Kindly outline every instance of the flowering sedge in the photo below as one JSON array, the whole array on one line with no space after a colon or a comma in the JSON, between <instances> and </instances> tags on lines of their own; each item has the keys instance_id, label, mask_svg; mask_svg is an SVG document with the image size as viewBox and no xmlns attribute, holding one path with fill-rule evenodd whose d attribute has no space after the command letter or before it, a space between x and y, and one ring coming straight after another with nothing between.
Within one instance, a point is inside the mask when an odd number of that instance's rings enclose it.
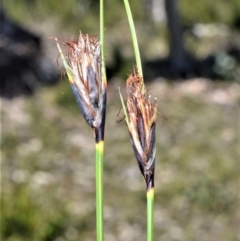
<instances>
[{"instance_id":1,"label":"flowering sedge","mask_svg":"<svg viewBox=\"0 0 240 241\"><path fill-rule=\"evenodd\" d=\"M139 166L141 172L146 182L147 190L154 186L154 180L155 158L156 154L155 141L155 131L157 115L157 103L156 98L152 104L151 98L145 90L142 77L138 74L133 74L135 75L130 75L126 82L127 96L126 107L120 92L120 96L125 116L125 120L130 136L132 146Z\"/></svg>"},{"instance_id":2,"label":"flowering sedge","mask_svg":"<svg viewBox=\"0 0 240 241\"><path fill-rule=\"evenodd\" d=\"M107 86L103 79L102 74L102 63L100 49L100 42L86 34L86 36L80 32L79 38L76 40L72 40L64 44L66 48L66 54L64 55L58 43L59 42L57 38L55 38L61 56L65 67L72 90L79 108L85 120L95 131L95 138L97 142L104 139L104 128L106 108L106 92Z\"/></svg>"},{"instance_id":3,"label":"flowering sedge","mask_svg":"<svg viewBox=\"0 0 240 241\"><path fill-rule=\"evenodd\" d=\"M56 42L65 67L72 90L79 108L85 120L93 129L95 133L95 140L96 156L95 161L96 167L95 171L96 191L96 229L97 241L103 241L103 234L104 230L103 223L103 165L104 143L104 132L106 108L106 96L107 82L105 76L105 71L102 65L102 60L100 46L100 42L88 35L85 35L80 32L79 38L76 40L72 40L64 43L66 50L66 54L64 55L60 47L58 39L54 38Z\"/></svg>"}]
</instances>

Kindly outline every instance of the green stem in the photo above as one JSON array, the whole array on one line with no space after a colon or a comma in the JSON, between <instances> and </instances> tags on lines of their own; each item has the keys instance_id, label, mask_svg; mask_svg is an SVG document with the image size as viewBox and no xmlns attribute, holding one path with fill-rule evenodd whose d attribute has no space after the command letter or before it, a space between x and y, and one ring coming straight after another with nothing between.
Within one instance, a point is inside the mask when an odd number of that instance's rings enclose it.
<instances>
[{"instance_id":1,"label":"green stem","mask_svg":"<svg viewBox=\"0 0 240 241\"><path fill-rule=\"evenodd\" d=\"M153 241L154 239L154 187L148 189L146 194L147 196L147 241Z\"/></svg>"},{"instance_id":2,"label":"green stem","mask_svg":"<svg viewBox=\"0 0 240 241\"><path fill-rule=\"evenodd\" d=\"M103 241L104 239L104 234L103 213L103 170L104 148L104 140L102 139L101 140L96 142L96 174L95 172L96 180L96 231L97 241ZM103 78L105 88L107 88L107 81L105 63L104 58L105 60L104 48L105 50L104 37L104 0L100 0L100 33L101 55L102 67L101 71L102 75L102 80ZM105 119L106 103L106 95L104 95L104 101L103 105L105 106L102 113L103 117L102 124L101 128L103 128L103 131L100 138L102 138L103 138L104 134ZM97 136L96 134L95 139Z\"/></svg>"},{"instance_id":3,"label":"green stem","mask_svg":"<svg viewBox=\"0 0 240 241\"><path fill-rule=\"evenodd\" d=\"M100 0L100 35L101 51L102 67L102 76L105 83L107 82L106 74L105 61L104 62L105 58L105 54L104 49L105 51L104 36L104 0Z\"/></svg>"},{"instance_id":4,"label":"green stem","mask_svg":"<svg viewBox=\"0 0 240 241\"><path fill-rule=\"evenodd\" d=\"M141 62L140 54L138 44L136 33L134 25L133 18L131 12L130 6L128 0L123 0L124 2L127 15L129 23L131 33L132 37L134 50L136 61L138 73L141 75L139 76L143 76Z\"/></svg>"},{"instance_id":5,"label":"green stem","mask_svg":"<svg viewBox=\"0 0 240 241\"><path fill-rule=\"evenodd\" d=\"M96 231L97 241L103 241L104 239L104 235L103 216L103 160L104 146L104 142L103 140L97 143L96 144L96 168L95 178L96 176Z\"/></svg>"}]
</instances>

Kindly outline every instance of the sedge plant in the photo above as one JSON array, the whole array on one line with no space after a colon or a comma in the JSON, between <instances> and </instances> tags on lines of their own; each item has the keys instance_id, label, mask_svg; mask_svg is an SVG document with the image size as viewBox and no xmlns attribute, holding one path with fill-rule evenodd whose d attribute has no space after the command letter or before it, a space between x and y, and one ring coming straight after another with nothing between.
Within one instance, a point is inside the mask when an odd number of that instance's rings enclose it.
<instances>
[{"instance_id":1,"label":"sedge plant","mask_svg":"<svg viewBox=\"0 0 240 241\"><path fill-rule=\"evenodd\" d=\"M104 23L103 0L100 0L100 42L87 34L85 35L80 32L79 38L76 40L71 40L64 43L66 50L65 52L62 51L57 38L55 38L59 52L61 57L77 104L85 120L92 129L93 129L95 137L95 152L96 150L95 165L96 191L96 235L97 241L104 241L103 208L103 171L104 149L104 135L106 111L107 91L107 84L106 73L104 63Z\"/></svg>"},{"instance_id":2,"label":"sedge plant","mask_svg":"<svg viewBox=\"0 0 240 241\"><path fill-rule=\"evenodd\" d=\"M141 64L141 60L138 45L136 33L130 7L128 0L123 0L124 2L131 32L136 60L137 68L128 78L126 82L127 96L126 105L120 92L120 96L126 123L129 133L131 142L138 165L140 169L141 173L144 178L146 185L147 211L147 241L154 241L154 176L156 152L155 141L155 134L157 114L157 100L151 101L151 98L145 88Z\"/></svg>"}]
</instances>

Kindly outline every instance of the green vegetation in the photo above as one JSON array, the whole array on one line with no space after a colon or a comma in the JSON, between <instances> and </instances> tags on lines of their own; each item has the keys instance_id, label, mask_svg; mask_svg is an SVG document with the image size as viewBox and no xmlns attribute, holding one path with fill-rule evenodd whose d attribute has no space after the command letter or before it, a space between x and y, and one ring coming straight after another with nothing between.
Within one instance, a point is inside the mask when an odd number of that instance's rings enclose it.
<instances>
[{"instance_id":1,"label":"green vegetation","mask_svg":"<svg viewBox=\"0 0 240 241\"><path fill-rule=\"evenodd\" d=\"M206 0L198 1L185 0L181 0L180 3L181 10L184 22L187 23L210 23L215 22L220 23L233 24L240 15L240 2L237 0L223 1L225 0L210 1Z\"/></svg>"},{"instance_id":2,"label":"green vegetation","mask_svg":"<svg viewBox=\"0 0 240 241\"><path fill-rule=\"evenodd\" d=\"M239 0L231 0L227 1L221 0L212 1L204 0L200 1L182 0L180 2L181 17L183 26L192 26L198 23L216 23L229 24L228 26L220 25L211 28L205 26L204 32L213 33L219 32L219 34L201 38L201 40L192 35L192 31L186 30L183 35L186 47L193 56L197 58L204 58L217 53L215 70L222 78L220 79L240 80L238 52L228 53L229 48L235 48L240 49L239 44L240 32L235 28L240 17L240 5ZM80 28L83 33L90 33L99 38L99 5L98 1L91 0L81 0L57 1L53 0L45 1L27 0L17 1L12 0L10 1L4 1L4 6L11 17L33 31L42 35L45 40L50 36L56 36L65 40L73 37L77 38ZM106 63L108 67L115 67L117 75L125 79L127 72L132 69L132 64L135 58L132 49L132 44L131 35L125 30L129 28L124 7L122 0L117 0L113 5L111 1L106 1L104 10L105 20L105 53ZM151 16L151 12L148 4L141 4L137 1L131 1L131 8L137 33L142 62L159 58L163 58L167 56L169 51L168 36L164 23L153 23Z\"/></svg>"},{"instance_id":3,"label":"green vegetation","mask_svg":"<svg viewBox=\"0 0 240 241\"><path fill-rule=\"evenodd\" d=\"M65 1L45 0L41 1L33 0L25 0L19 1L14 0L10 1L4 1L4 5L11 13L14 17L22 21L28 21L28 17L35 19L43 20L46 17L53 17L60 18L62 23L66 25L69 28L79 29L75 21L78 20L80 25L92 26L88 24L90 21L96 30L99 26L94 24L94 21L98 23L99 6L99 2L92 0L73 0ZM207 22L218 22L230 24L233 24L239 16L240 12L240 4L238 0L231 0L227 1L221 0L211 1L205 0L199 1L181 0L180 5L184 22L188 23ZM124 18L125 14L122 0L116 0L113 6L112 1L106 1L105 8L105 17L107 26L114 27L116 23ZM133 14L135 18L144 22L146 21L146 14L147 5L145 9L139 2L132 1L131 4ZM23 16L23 12L26 14L24 20ZM68 24L70 20L72 24Z\"/></svg>"}]
</instances>

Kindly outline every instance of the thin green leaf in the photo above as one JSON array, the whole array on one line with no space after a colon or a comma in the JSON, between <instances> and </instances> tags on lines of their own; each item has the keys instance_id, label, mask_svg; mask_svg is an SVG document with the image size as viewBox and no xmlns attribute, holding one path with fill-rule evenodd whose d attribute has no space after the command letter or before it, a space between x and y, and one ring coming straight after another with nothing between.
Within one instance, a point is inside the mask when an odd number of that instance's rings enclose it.
<instances>
[{"instance_id":1,"label":"thin green leaf","mask_svg":"<svg viewBox=\"0 0 240 241\"><path fill-rule=\"evenodd\" d=\"M120 91L120 87L119 89L119 93L122 105L125 117L127 124L128 126L129 124L129 120L126 108L123 98Z\"/></svg>"}]
</instances>

